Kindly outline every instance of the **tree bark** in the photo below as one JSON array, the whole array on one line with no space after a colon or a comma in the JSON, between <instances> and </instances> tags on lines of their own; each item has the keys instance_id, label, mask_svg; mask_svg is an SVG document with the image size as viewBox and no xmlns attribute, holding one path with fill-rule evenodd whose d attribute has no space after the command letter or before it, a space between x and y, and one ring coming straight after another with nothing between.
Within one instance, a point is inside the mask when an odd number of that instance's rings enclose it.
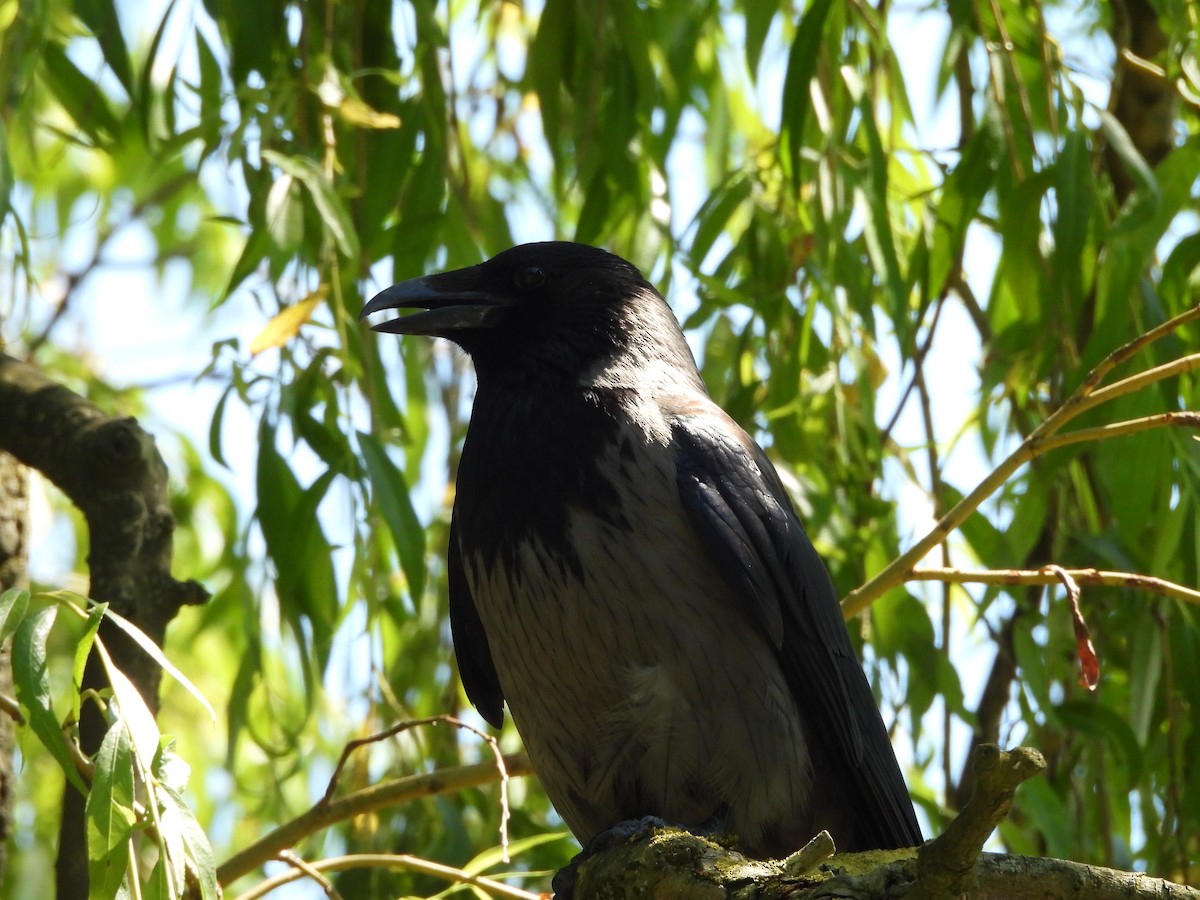
<instances>
[{"instance_id":1,"label":"tree bark","mask_svg":"<svg viewBox=\"0 0 1200 900\"><path fill-rule=\"evenodd\" d=\"M7 453L0 452L0 593L14 587L23 586L26 582L28 544L27 539L27 471L17 460ZM13 764L15 748L15 729L13 721L7 716L0 716L0 886L6 879L8 841L11 835L14 787L13 778ZM15 695L11 665L11 639L0 645L0 694L11 696Z\"/></svg>"},{"instance_id":2,"label":"tree bark","mask_svg":"<svg viewBox=\"0 0 1200 900\"><path fill-rule=\"evenodd\" d=\"M983 843L1009 810L1017 785L1041 772L1046 764L1038 752L1021 748L1007 753L989 744L978 749L974 761L976 790L960 816L938 837L914 849L813 857L809 847L778 862L751 860L703 837L670 827L643 827L623 842L577 859L569 900L589 900L654 897L658 900L727 900L831 900L895 900L900 897L916 900L967 897L977 900L1127 900L1141 898L1200 900L1200 890L1143 875L1061 860L980 853Z\"/></svg>"}]
</instances>

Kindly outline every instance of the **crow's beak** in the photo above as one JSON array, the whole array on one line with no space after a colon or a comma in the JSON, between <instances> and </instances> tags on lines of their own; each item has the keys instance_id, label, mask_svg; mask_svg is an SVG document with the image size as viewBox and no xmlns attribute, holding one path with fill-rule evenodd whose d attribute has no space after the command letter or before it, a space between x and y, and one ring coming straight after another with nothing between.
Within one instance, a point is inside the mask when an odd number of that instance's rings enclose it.
<instances>
[{"instance_id":1,"label":"crow's beak","mask_svg":"<svg viewBox=\"0 0 1200 900\"><path fill-rule=\"evenodd\" d=\"M455 286L446 276L460 274L453 272L401 282L384 290L371 299L360 312L359 321L380 310L401 309L419 309L424 311L382 321L370 326L373 331L402 334L450 336L457 332L474 329L488 329L496 326L506 305L504 301L489 292Z\"/></svg>"}]
</instances>

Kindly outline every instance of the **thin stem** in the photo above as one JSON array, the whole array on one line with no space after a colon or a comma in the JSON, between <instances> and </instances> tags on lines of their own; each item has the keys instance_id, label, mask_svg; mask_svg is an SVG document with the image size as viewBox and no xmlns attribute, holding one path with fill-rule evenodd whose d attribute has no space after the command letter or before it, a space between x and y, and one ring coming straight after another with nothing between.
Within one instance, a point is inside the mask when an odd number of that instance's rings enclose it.
<instances>
[{"instance_id":1,"label":"thin stem","mask_svg":"<svg viewBox=\"0 0 1200 900\"><path fill-rule=\"evenodd\" d=\"M1003 586L1032 585L1045 585L1061 583L1060 575L1047 569L1039 570L1005 569L974 570L940 567L919 567L911 570L908 576L909 581L933 581L962 584L973 583ZM1093 568L1075 569L1060 569L1079 585L1127 587L1158 594L1200 606L1200 591L1156 577L1127 572L1098 570Z\"/></svg>"},{"instance_id":2,"label":"thin stem","mask_svg":"<svg viewBox=\"0 0 1200 900\"><path fill-rule=\"evenodd\" d=\"M407 854L354 854L307 863L303 868L293 868L288 871L264 880L239 896L234 900L256 900L279 887L304 877L312 877L312 873L321 873L368 867L383 868L398 868L438 877L453 883L467 884L498 896L520 900L540 900L543 895L523 890L483 876L474 875L466 871ZM295 865L295 859L287 859L289 863Z\"/></svg>"},{"instance_id":3,"label":"thin stem","mask_svg":"<svg viewBox=\"0 0 1200 900\"><path fill-rule=\"evenodd\" d=\"M496 766L490 762L442 769L429 773L410 776L381 783L347 794L327 802L319 801L306 812L287 822L224 862L217 870L218 883L227 885L266 862L277 857L280 852L295 845L302 839L320 831L332 824L375 810L425 797L448 793L498 780ZM510 778L532 773L532 768L524 755L506 755L504 759L504 768Z\"/></svg>"},{"instance_id":4,"label":"thin stem","mask_svg":"<svg viewBox=\"0 0 1200 900\"><path fill-rule=\"evenodd\" d=\"M1171 375L1194 370L1200 361L1200 354L1192 354L1115 383L1102 390L1095 390L1107 373L1153 341L1200 317L1199 305L1148 331L1113 351L1090 372L1076 391L965 497L940 519L931 530L908 550L863 585L847 594L842 601L843 613L847 619L863 611L876 599L905 580L919 561L961 524L1022 465L1053 449L1088 440L1097 440L1168 425L1195 427L1200 423L1200 412L1173 412L1096 428L1084 429L1054 438L1050 437L1071 419L1105 401L1134 391Z\"/></svg>"}]
</instances>

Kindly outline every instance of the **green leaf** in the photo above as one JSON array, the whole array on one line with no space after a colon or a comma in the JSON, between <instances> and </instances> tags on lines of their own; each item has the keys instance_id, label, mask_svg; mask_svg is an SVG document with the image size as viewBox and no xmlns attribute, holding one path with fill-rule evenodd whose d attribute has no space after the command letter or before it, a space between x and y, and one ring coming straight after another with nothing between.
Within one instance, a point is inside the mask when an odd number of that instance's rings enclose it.
<instances>
[{"instance_id":1,"label":"green leaf","mask_svg":"<svg viewBox=\"0 0 1200 900\"><path fill-rule=\"evenodd\" d=\"M283 173L273 182L268 192L265 204L265 214L267 231L277 248L285 253L295 253L302 246L304 239L304 208L301 198L300 182L294 175Z\"/></svg>"},{"instance_id":2,"label":"green leaf","mask_svg":"<svg viewBox=\"0 0 1200 900\"><path fill-rule=\"evenodd\" d=\"M698 267L704 262L718 237L727 230L731 219L742 204L749 199L753 185L753 179L739 174L719 187L711 193L695 216L695 232L688 251L693 264Z\"/></svg>"},{"instance_id":3,"label":"green leaf","mask_svg":"<svg viewBox=\"0 0 1200 900\"><path fill-rule=\"evenodd\" d=\"M0 646L17 630L23 620L27 609L31 593L25 589L11 588L0 595Z\"/></svg>"},{"instance_id":4,"label":"green leaf","mask_svg":"<svg viewBox=\"0 0 1200 900\"><path fill-rule=\"evenodd\" d=\"M168 861L164 859L164 854L160 852L159 857L152 870L149 877L142 886L142 900L177 900L170 890L167 871Z\"/></svg>"},{"instance_id":5,"label":"green leaf","mask_svg":"<svg viewBox=\"0 0 1200 900\"><path fill-rule=\"evenodd\" d=\"M358 436L369 476L381 511L396 544L402 568L408 581L410 594L418 598L423 591L426 577L424 531L412 506L408 487L401 474L388 457L381 443L372 435L360 431Z\"/></svg>"},{"instance_id":6,"label":"green leaf","mask_svg":"<svg viewBox=\"0 0 1200 900\"><path fill-rule=\"evenodd\" d=\"M59 610L56 606L46 606L29 615L23 620L13 636L12 657L13 675L17 698L27 712L27 723L43 745L59 763L70 782L85 795L88 789L76 770L59 721L52 708L47 659L46 642Z\"/></svg>"},{"instance_id":7,"label":"green leaf","mask_svg":"<svg viewBox=\"0 0 1200 900\"><path fill-rule=\"evenodd\" d=\"M745 52L747 67L752 79L756 76L764 45L774 19L779 10L779 3L775 0L745 0L743 6L745 25Z\"/></svg>"},{"instance_id":8,"label":"green leaf","mask_svg":"<svg viewBox=\"0 0 1200 900\"><path fill-rule=\"evenodd\" d=\"M251 275L256 272L266 256L271 241L266 228L251 228L245 244L239 257L232 270L229 281L222 299L228 299L241 284Z\"/></svg>"},{"instance_id":9,"label":"green leaf","mask_svg":"<svg viewBox=\"0 0 1200 900\"><path fill-rule=\"evenodd\" d=\"M264 416L259 435L259 451L256 478L258 496L257 519L276 571L276 588L285 615L292 624L302 631L298 617L307 617L312 629L311 641L322 669L327 664L332 636L338 613L338 594L332 564L332 550L321 528L316 508L336 473L330 469L307 489L302 489L294 474L275 447L275 429Z\"/></svg>"},{"instance_id":10,"label":"green leaf","mask_svg":"<svg viewBox=\"0 0 1200 900\"><path fill-rule=\"evenodd\" d=\"M1172 306L1181 310L1192 302L1189 286L1192 278L1200 264L1200 232L1183 237L1170 253L1162 267L1162 275L1159 290L1166 300L1173 301Z\"/></svg>"},{"instance_id":11,"label":"green leaf","mask_svg":"<svg viewBox=\"0 0 1200 900\"><path fill-rule=\"evenodd\" d=\"M814 0L803 15L790 50L782 93L781 136L787 149L793 187L798 188L800 180L800 156L803 145L806 120L811 108L810 86L820 55L820 47L826 18L832 5L831 0Z\"/></svg>"},{"instance_id":12,"label":"green leaf","mask_svg":"<svg viewBox=\"0 0 1200 900\"><path fill-rule=\"evenodd\" d=\"M199 64L199 79L198 92L200 100L200 117L208 134L215 130L218 135L221 122L221 111L223 82L221 69L214 52L201 31L196 29L196 46Z\"/></svg>"},{"instance_id":13,"label":"green leaf","mask_svg":"<svg viewBox=\"0 0 1200 900\"><path fill-rule=\"evenodd\" d=\"M1064 297L1073 310L1083 301L1083 257L1093 213L1093 176L1090 152L1084 135L1077 131L1067 135L1060 155L1055 165L1055 190L1056 210L1052 229L1054 237L1054 263L1051 267L1051 273L1056 292Z\"/></svg>"},{"instance_id":14,"label":"green leaf","mask_svg":"<svg viewBox=\"0 0 1200 900\"><path fill-rule=\"evenodd\" d=\"M73 666L73 684L80 687L83 683L84 670L103 616L105 604L97 604L88 609L84 631L77 643L75 648ZM78 719L80 713L78 695L76 693L76 702L73 709L74 717ZM73 599L67 602L77 602Z\"/></svg>"},{"instance_id":15,"label":"green leaf","mask_svg":"<svg viewBox=\"0 0 1200 900\"><path fill-rule=\"evenodd\" d=\"M210 454L215 461L224 468L230 468L223 455L222 448L221 431L226 405L230 395L235 390L235 382L230 382L223 391L213 411L208 434L208 442Z\"/></svg>"},{"instance_id":16,"label":"green leaf","mask_svg":"<svg viewBox=\"0 0 1200 900\"><path fill-rule=\"evenodd\" d=\"M1112 229L1113 236L1136 229L1154 216L1162 201L1162 193L1153 171L1137 149L1132 139L1118 119L1106 110L1100 110L1101 129L1108 144L1124 166L1127 173L1136 185L1136 190L1126 201Z\"/></svg>"},{"instance_id":17,"label":"green leaf","mask_svg":"<svg viewBox=\"0 0 1200 900\"><path fill-rule=\"evenodd\" d=\"M108 101L95 79L81 72L67 56L63 47L55 42L47 42L41 48L44 66L42 71L55 96L79 128L96 144L103 144L113 139L120 129L119 123Z\"/></svg>"},{"instance_id":18,"label":"green leaf","mask_svg":"<svg viewBox=\"0 0 1200 900\"><path fill-rule=\"evenodd\" d=\"M157 795L161 804L160 816L164 829L175 836L187 857L192 861L203 900L219 900L221 892L216 879L216 867L215 858L207 836L181 796L172 788L159 784Z\"/></svg>"},{"instance_id":19,"label":"green leaf","mask_svg":"<svg viewBox=\"0 0 1200 900\"><path fill-rule=\"evenodd\" d=\"M97 40L107 64L116 76L130 97L135 95L134 79L128 50L122 33L116 4L105 0L76 0L73 6L74 11L87 26Z\"/></svg>"},{"instance_id":20,"label":"green leaf","mask_svg":"<svg viewBox=\"0 0 1200 900\"><path fill-rule=\"evenodd\" d=\"M92 784L86 803L89 900L109 900L116 897L130 869L130 837L137 820L134 810L134 779L132 751L127 730L119 721L109 729L94 760L95 767Z\"/></svg>"},{"instance_id":21,"label":"green leaf","mask_svg":"<svg viewBox=\"0 0 1200 900\"><path fill-rule=\"evenodd\" d=\"M160 96L153 81L160 48L177 1L170 0L162 15L153 35L146 53L146 59L141 74L139 89L134 96L139 108L139 117L143 133L143 138L147 146L153 146L156 102L161 103L168 133L173 132L173 106L176 100L173 89L174 69L166 89Z\"/></svg>"},{"instance_id":22,"label":"green leaf","mask_svg":"<svg viewBox=\"0 0 1200 900\"><path fill-rule=\"evenodd\" d=\"M118 722L128 730L134 751L143 770L149 773L158 749L160 738L160 732L154 717L140 691L133 683L114 663L107 651L101 650L101 656L113 692L114 709Z\"/></svg>"},{"instance_id":23,"label":"green leaf","mask_svg":"<svg viewBox=\"0 0 1200 900\"><path fill-rule=\"evenodd\" d=\"M1156 616L1147 614L1137 617L1131 639L1129 671L1129 706L1130 724L1139 746L1146 746L1155 712L1163 660L1161 636Z\"/></svg>"},{"instance_id":24,"label":"green leaf","mask_svg":"<svg viewBox=\"0 0 1200 900\"><path fill-rule=\"evenodd\" d=\"M105 605L101 610L107 618L111 621L129 637L166 672L191 694L209 715L210 720L215 724L217 720L215 710L192 681L176 666L168 659L162 649L148 636L135 625Z\"/></svg>"},{"instance_id":25,"label":"green leaf","mask_svg":"<svg viewBox=\"0 0 1200 900\"><path fill-rule=\"evenodd\" d=\"M341 199L336 193L334 187L317 163L309 158L288 156L271 150L263 150L262 155L264 159L298 180L307 188L328 232L343 255L350 259L357 259L360 254L359 242L352 218Z\"/></svg>"}]
</instances>

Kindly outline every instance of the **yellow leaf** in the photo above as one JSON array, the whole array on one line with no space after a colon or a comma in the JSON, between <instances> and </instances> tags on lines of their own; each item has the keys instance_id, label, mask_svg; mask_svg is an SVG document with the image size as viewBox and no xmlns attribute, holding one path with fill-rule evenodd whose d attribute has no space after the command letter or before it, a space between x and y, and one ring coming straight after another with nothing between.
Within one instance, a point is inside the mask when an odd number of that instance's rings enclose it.
<instances>
[{"instance_id":1,"label":"yellow leaf","mask_svg":"<svg viewBox=\"0 0 1200 900\"><path fill-rule=\"evenodd\" d=\"M267 349L284 345L289 340L297 335L302 325L308 322L316 309L328 295L328 285L322 285L298 303L284 309L272 318L250 344L251 357Z\"/></svg>"},{"instance_id":2,"label":"yellow leaf","mask_svg":"<svg viewBox=\"0 0 1200 900\"><path fill-rule=\"evenodd\" d=\"M399 128L401 124L400 118L394 114L381 112L373 108L361 100L353 97L347 97L340 104L337 109L338 114L349 124L372 129L392 129Z\"/></svg>"}]
</instances>

